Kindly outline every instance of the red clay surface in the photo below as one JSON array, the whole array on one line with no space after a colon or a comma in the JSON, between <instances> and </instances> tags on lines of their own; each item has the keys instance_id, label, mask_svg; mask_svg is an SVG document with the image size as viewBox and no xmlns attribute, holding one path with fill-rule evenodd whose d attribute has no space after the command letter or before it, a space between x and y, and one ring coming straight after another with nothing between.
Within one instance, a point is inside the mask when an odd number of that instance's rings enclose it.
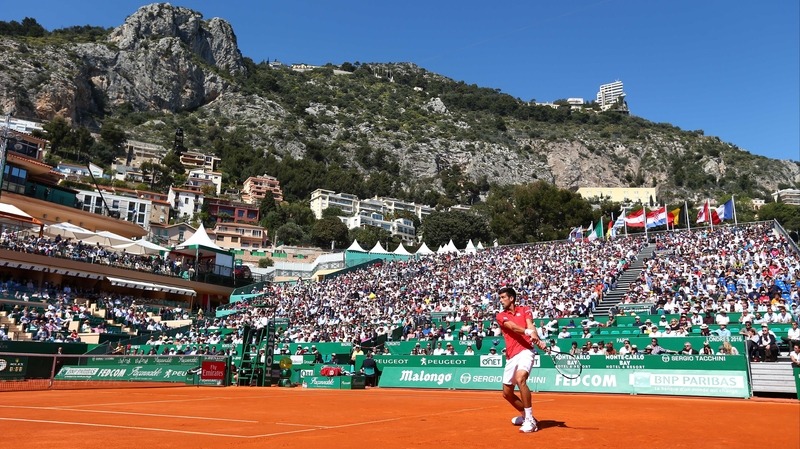
<instances>
[{"instance_id":1,"label":"red clay surface","mask_svg":"<svg viewBox=\"0 0 800 449\"><path fill-rule=\"evenodd\" d=\"M586 448L610 447L731 448L753 444L763 448L800 448L800 402L711 399L610 395L533 394L533 409L542 429L538 433L522 434L509 421L516 413L502 398L500 392L443 391L372 389L363 391L238 387L218 388L177 387L144 389L0 392L0 435L14 447L35 448L261 448L464 448L563 447Z\"/></svg>"}]
</instances>

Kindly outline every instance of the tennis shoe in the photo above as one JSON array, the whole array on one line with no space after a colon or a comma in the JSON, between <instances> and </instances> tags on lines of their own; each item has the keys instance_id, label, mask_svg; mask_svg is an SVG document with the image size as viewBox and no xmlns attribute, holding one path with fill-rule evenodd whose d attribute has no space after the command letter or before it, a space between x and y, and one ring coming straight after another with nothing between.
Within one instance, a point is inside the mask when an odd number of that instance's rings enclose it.
<instances>
[{"instance_id":1,"label":"tennis shoe","mask_svg":"<svg viewBox=\"0 0 800 449\"><path fill-rule=\"evenodd\" d=\"M517 416L513 418L512 417L511 421L514 426L520 426L524 423L525 419L525 417L523 416Z\"/></svg>"},{"instance_id":2,"label":"tennis shoe","mask_svg":"<svg viewBox=\"0 0 800 449\"><path fill-rule=\"evenodd\" d=\"M538 431L538 427L537 422L533 419L529 420L525 420L521 426L519 432L524 433L529 433L536 432Z\"/></svg>"}]
</instances>

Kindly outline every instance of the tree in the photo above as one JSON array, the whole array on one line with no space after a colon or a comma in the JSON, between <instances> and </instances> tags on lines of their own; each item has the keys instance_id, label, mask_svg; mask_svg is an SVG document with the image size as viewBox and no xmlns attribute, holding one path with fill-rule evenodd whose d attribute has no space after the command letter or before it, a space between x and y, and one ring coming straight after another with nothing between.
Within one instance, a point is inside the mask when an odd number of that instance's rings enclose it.
<instances>
[{"instance_id":1,"label":"tree","mask_svg":"<svg viewBox=\"0 0 800 449\"><path fill-rule=\"evenodd\" d=\"M59 154L62 146L67 143L72 130L71 126L69 124L64 118L57 116L50 122L43 125L42 128L46 132L45 137L50 143L50 148L53 153Z\"/></svg>"},{"instance_id":2,"label":"tree","mask_svg":"<svg viewBox=\"0 0 800 449\"><path fill-rule=\"evenodd\" d=\"M185 168L181 162L179 156L175 152L171 151L161 160L162 165L168 168L172 172L178 174L185 174Z\"/></svg>"},{"instance_id":3,"label":"tree","mask_svg":"<svg viewBox=\"0 0 800 449\"><path fill-rule=\"evenodd\" d=\"M261 268L267 268L273 266L274 266L274 260L270 258L266 257L264 258L260 258L258 261L258 267Z\"/></svg>"},{"instance_id":4,"label":"tree","mask_svg":"<svg viewBox=\"0 0 800 449\"><path fill-rule=\"evenodd\" d=\"M451 239L458 248L464 248L469 240L490 242L494 239L488 224L484 218L474 214L461 211L450 211L448 212L435 212L427 216L422 224L422 231L423 239L430 248L434 248L448 244Z\"/></svg>"},{"instance_id":5,"label":"tree","mask_svg":"<svg viewBox=\"0 0 800 449\"><path fill-rule=\"evenodd\" d=\"M295 245L305 241L306 240L306 235L303 229L294 222L287 222L287 223L279 227L275 234L278 241L288 245Z\"/></svg>"},{"instance_id":6,"label":"tree","mask_svg":"<svg viewBox=\"0 0 800 449\"><path fill-rule=\"evenodd\" d=\"M277 204L274 198L271 194L267 194L259 203L259 215L262 219L268 215L271 212L277 211Z\"/></svg>"},{"instance_id":7,"label":"tree","mask_svg":"<svg viewBox=\"0 0 800 449\"><path fill-rule=\"evenodd\" d=\"M311 236L315 244L320 247L325 248L333 241L339 246L347 245L348 230L345 224L335 216L331 217L325 217L317 221L311 228Z\"/></svg>"},{"instance_id":8,"label":"tree","mask_svg":"<svg viewBox=\"0 0 800 449\"><path fill-rule=\"evenodd\" d=\"M333 217L335 218L340 216L344 216L346 215L344 211L340 208L338 207L328 207L322 211L322 217L324 218L329 217Z\"/></svg>"},{"instance_id":9,"label":"tree","mask_svg":"<svg viewBox=\"0 0 800 449\"><path fill-rule=\"evenodd\" d=\"M122 151L123 145L127 140L126 132L115 124L111 123L112 124L107 124L101 129L100 136L103 142L114 150L118 154Z\"/></svg>"},{"instance_id":10,"label":"tree","mask_svg":"<svg viewBox=\"0 0 800 449\"><path fill-rule=\"evenodd\" d=\"M758 210L758 219L766 221L775 219L788 231L796 231L800 230L800 207L778 202L766 204Z\"/></svg>"}]
</instances>

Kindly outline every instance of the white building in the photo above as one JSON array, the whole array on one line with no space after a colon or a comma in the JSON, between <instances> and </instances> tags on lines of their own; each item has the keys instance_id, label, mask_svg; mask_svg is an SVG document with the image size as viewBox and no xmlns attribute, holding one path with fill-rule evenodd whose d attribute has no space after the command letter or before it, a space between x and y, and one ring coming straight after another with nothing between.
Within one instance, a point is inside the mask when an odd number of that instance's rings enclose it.
<instances>
[{"instance_id":1,"label":"white building","mask_svg":"<svg viewBox=\"0 0 800 449\"><path fill-rule=\"evenodd\" d=\"M322 189L318 189L311 193L310 207L318 219L322 219L322 211L330 207L337 207L341 209L347 217L357 215L362 211L374 212L383 215L407 213L417 216L421 221L436 209L425 205L408 202L393 198L387 197L376 197L362 200L353 194L339 193Z\"/></svg>"},{"instance_id":2,"label":"white building","mask_svg":"<svg viewBox=\"0 0 800 449\"><path fill-rule=\"evenodd\" d=\"M9 117L8 123L8 127L10 130L22 132L29 134L33 132L34 130L43 131L42 124L37 122L30 121L19 119L13 117ZM5 120L2 121L3 129L5 126Z\"/></svg>"},{"instance_id":3,"label":"white building","mask_svg":"<svg viewBox=\"0 0 800 449\"><path fill-rule=\"evenodd\" d=\"M195 214L200 212L204 197L203 192L199 190L193 190L171 187L168 196L168 200L178 219L186 218L189 219Z\"/></svg>"},{"instance_id":4,"label":"white building","mask_svg":"<svg viewBox=\"0 0 800 449\"><path fill-rule=\"evenodd\" d=\"M783 189L772 194L774 201L780 201L784 203L789 205L800 206L800 190L796 189Z\"/></svg>"},{"instance_id":5,"label":"white building","mask_svg":"<svg viewBox=\"0 0 800 449\"><path fill-rule=\"evenodd\" d=\"M213 186L217 195L221 194L222 178L221 173L213 172L208 172L201 168L189 170L187 185L201 188L204 186Z\"/></svg>"},{"instance_id":6,"label":"white building","mask_svg":"<svg viewBox=\"0 0 800 449\"><path fill-rule=\"evenodd\" d=\"M598 93L597 94L597 102L603 111L610 109L620 98L624 98L626 94L623 91L623 83L618 80L612 83L601 85Z\"/></svg>"},{"instance_id":7,"label":"white building","mask_svg":"<svg viewBox=\"0 0 800 449\"><path fill-rule=\"evenodd\" d=\"M582 98L568 98L567 100L568 104L573 105L583 105L584 103L584 99Z\"/></svg>"},{"instance_id":8,"label":"white building","mask_svg":"<svg viewBox=\"0 0 800 449\"><path fill-rule=\"evenodd\" d=\"M392 236L399 236L403 242L410 244L416 244L416 231L412 220L401 218L393 220L385 220L383 215L365 210L353 217L339 217L349 230L360 227L371 226L379 227L390 232Z\"/></svg>"},{"instance_id":9,"label":"white building","mask_svg":"<svg viewBox=\"0 0 800 449\"><path fill-rule=\"evenodd\" d=\"M81 203L81 208L85 211L101 215L109 215L109 209L112 215L119 214L119 219L132 222L140 226L147 231L150 226L150 219L152 203L149 199L144 199L133 196L116 194L105 191L101 194L97 191L78 190L76 197ZM104 199L108 209L102 204Z\"/></svg>"},{"instance_id":10,"label":"white building","mask_svg":"<svg viewBox=\"0 0 800 449\"><path fill-rule=\"evenodd\" d=\"M102 168L90 162L88 167L79 165L65 163L61 162L53 169L56 171L64 175L69 178L72 177L80 177L89 176L90 174L96 178L102 178L104 173Z\"/></svg>"}]
</instances>

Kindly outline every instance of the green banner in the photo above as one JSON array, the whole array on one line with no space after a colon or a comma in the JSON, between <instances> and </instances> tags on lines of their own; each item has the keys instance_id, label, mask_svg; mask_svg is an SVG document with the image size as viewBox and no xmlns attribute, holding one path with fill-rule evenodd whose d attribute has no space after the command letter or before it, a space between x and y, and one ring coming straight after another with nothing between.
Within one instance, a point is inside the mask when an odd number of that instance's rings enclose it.
<instances>
[{"instance_id":1,"label":"green banner","mask_svg":"<svg viewBox=\"0 0 800 449\"><path fill-rule=\"evenodd\" d=\"M745 356L690 356L671 355L636 357L594 356L580 359L585 368L578 379L569 379L559 374L553 367L550 357L537 358L528 380L528 385L533 391L548 392L581 392L729 397L749 398L750 394ZM494 368L442 367L430 366L422 367L410 366L390 366L383 370L379 383L382 387L497 390L501 388L503 368L499 367Z\"/></svg>"},{"instance_id":2,"label":"green banner","mask_svg":"<svg viewBox=\"0 0 800 449\"><path fill-rule=\"evenodd\" d=\"M28 361L27 357L5 356L0 356L0 379L13 379L24 378L27 371L27 367Z\"/></svg>"},{"instance_id":3,"label":"green banner","mask_svg":"<svg viewBox=\"0 0 800 449\"><path fill-rule=\"evenodd\" d=\"M637 303L635 304L618 304L618 309L623 313L649 314L650 311L654 303Z\"/></svg>"},{"instance_id":4,"label":"green banner","mask_svg":"<svg viewBox=\"0 0 800 449\"><path fill-rule=\"evenodd\" d=\"M505 364L502 356L496 355L446 356L448 355L430 356L390 356L374 356L378 369L382 370L386 367L396 366L403 367L435 367L439 366L450 367L501 367ZM365 357L363 356L356 356L355 369L359 370Z\"/></svg>"},{"instance_id":5,"label":"green banner","mask_svg":"<svg viewBox=\"0 0 800 449\"><path fill-rule=\"evenodd\" d=\"M187 371L194 368L187 365L141 365L119 366L108 365L104 366L63 366L55 377L56 380L108 380L131 381L172 382L185 382L187 377Z\"/></svg>"},{"instance_id":6,"label":"green banner","mask_svg":"<svg viewBox=\"0 0 800 449\"><path fill-rule=\"evenodd\" d=\"M329 389L340 389L341 387L340 377L331 377L312 376L303 379L303 387L306 388Z\"/></svg>"},{"instance_id":7,"label":"green banner","mask_svg":"<svg viewBox=\"0 0 800 449\"><path fill-rule=\"evenodd\" d=\"M352 343L326 342L321 342L319 343L294 343L288 344L290 353L294 355L298 347L308 347L310 351L312 346L316 346L316 349L322 354L347 354L348 356L353 352ZM283 348L285 344L276 344L276 348L279 349Z\"/></svg>"},{"instance_id":8,"label":"green banner","mask_svg":"<svg viewBox=\"0 0 800 449\"><path fill-rule=\"evenodd\" d=\"M798 399L800 399L800 367L795 367L794 366L793 371L796 387L796 391Z\"/></svg>"}]
</instances>

